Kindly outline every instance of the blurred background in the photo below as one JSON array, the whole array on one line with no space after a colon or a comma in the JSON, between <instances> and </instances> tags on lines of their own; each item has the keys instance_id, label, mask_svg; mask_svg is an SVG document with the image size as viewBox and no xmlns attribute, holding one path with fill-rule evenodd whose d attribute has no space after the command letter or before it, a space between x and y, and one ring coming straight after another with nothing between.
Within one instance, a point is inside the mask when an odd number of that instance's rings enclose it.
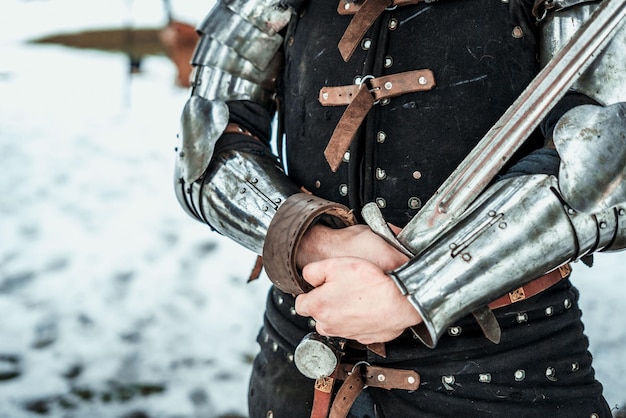
<instances>
[{"instance_id":1,"label":"blurred background","mask_svg":"<svg viewBox=\"0 0 626 418\"><path fill-rule=\"evenodd\" d=\"M0 418L44 417L177 418L246 417L247 382L268 284L267 277L246 285L256 256L214 233L182 212L173 194L172 173L180 111L188 96L185 53L193 43L193 28L212 6L212 1L107 0L2 0L0 19L0 285ZM622 301L626 288L623 255L600 254L591 270L577 262L574 279L581 291L581 303L598 379L604 383L607 400L614 407L626 405L626 352L626 305Z\"/></svg>"}]
</instances>

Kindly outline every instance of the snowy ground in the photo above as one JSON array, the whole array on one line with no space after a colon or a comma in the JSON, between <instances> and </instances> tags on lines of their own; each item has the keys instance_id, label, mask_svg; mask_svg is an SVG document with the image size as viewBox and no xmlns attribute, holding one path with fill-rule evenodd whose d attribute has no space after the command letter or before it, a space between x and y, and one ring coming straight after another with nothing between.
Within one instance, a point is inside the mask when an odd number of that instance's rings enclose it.
<instances>
[{"instance_id":1,"label":"snowy ground","mask_svg":"<svg viewBox=\"0 0 626 418\"><path fill-rule=\"evenodd\" d=\"M18 418L35 416L109 418L210 418L222 416L245 416L247 381L268 280L243 285L254 262L254 255L213 234L183 213L175 200L170 182L179 112L189 93L174 86L174 68L165 57L145 58L142 73L129 76L127 59L124 55L21 43L23 39L65 31L98 27L119 27L129 23L159 25L165 21L160 1L132 1L82 2L77 0L5 1L0 21L0 287L0 418ZM622 255L599 255L593 270L577 264L575 282L581 290L583 311L598 377L604 384L610 405L626 405L626 352L626 304L622 303L626 276ZM208 11L208 6L189 1L183 16L194 16L189 10Z\"/></svg>"}]
</instances>

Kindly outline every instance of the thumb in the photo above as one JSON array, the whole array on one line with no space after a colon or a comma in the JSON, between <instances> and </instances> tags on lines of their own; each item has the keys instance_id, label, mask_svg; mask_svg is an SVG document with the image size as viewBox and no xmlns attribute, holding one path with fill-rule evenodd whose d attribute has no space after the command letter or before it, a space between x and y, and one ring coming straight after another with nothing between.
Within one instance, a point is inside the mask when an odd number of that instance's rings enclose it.
<instances>
[{"instance_id":1,"label":"thumb","mask_svg":"<svg viewBox=\"0 0 626 418\"><path fill-rule=\"evenodd\" d=\"M327 274L327 267L324 259L323 261L319 261L307 264L302 270L302 274L304 279L310 284L315 287L317 287L325 283Z\"/></svg>"}]
</instances>

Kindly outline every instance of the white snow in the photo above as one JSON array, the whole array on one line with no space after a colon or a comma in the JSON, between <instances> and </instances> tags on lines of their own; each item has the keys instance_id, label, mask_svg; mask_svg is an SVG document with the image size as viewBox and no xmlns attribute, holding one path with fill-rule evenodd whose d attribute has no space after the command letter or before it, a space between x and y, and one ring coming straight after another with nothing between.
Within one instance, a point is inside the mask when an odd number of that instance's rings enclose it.
<instances>
[{"instance_id":1,"label":"white snow","mask_svg":"<svg viewBox=\"0 0 626 418\"><path fill-rule=\"evenodd\" d=\"M0 298L0 377L19 371L20 376L0 381L0 418L39 416L24 409L24 405L47 406L51 417L123 417L142 410L152 417L207 418L231 413L246 416L247 381L268 285L267 277L245 285L256 256L212 232L183 213L173 194L172 172L178 117L189 92L174 85L174 68L165 57L145 57L140 74L128 75L128 58L120 54L23 43L37 36L94 28L160 26L166 21L162 2L142 0L91 2L75 0L5 0L0 18ZM574 280L582 292L581 303L599 381L603 381L609 405L625 405L626 344L626 307L622 297L626 289L623 255L600 254L593 269L576 264ZM195 24L210 9L212 2L173 2L175 16ZM140 389L152 394L110 400ZM81 403L80 395L93 397Z\"/></svg>"}]
</instances>

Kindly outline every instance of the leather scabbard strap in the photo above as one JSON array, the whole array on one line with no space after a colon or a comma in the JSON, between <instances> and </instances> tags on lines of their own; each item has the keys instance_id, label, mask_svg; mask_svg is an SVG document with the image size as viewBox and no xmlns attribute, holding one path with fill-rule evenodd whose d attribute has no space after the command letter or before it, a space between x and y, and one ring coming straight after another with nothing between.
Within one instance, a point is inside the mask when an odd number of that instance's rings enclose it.
<instances>
[{"instance_id":1,"label":"leather scabbard strap","mask_svg":"<svg viewBox=\"0 0 626 418\"><path fill-rule=\"evenodd\" d=\"M301 239L310 227L320 220L332 227L345 227L356 224L356 219L352 211L343 205L333 202L305 193L298 193L287 198L277 211L269 226L263 250L263 261L265 270L268 276L277 288L286 293L296 295L304 293L312 289L311 285L302 278L296 266L296 256Z\"/></svg>"},{"instance_id":2,"label":"leather scabbard strap","mask_svg":"<svg viewBox=\"0 0 626 418\"><path fill-rule=\"evenodd\" d=\"M325 157L333 173L337 170L357 131L366 116L376 101L386 99L408 93L430 90L435 87L435 79L432 71L427 69L410 71L380 77L373 77L367 80L372 89L367 87L365 83L333 87L324 87L320 90L318 99L322 106L338 106L349 105L336 126L324 152Z\"/></svg>"},{"instance_id":3,"label":"leather scabbard strap","mask_svg":"<svg viewBox=\"0 0 626 418\"><path fill-rule=\"evenodd\" d=\"M393 389L399 389L411 391L418 390L420 383L420 376L416 371L375 366L363 362L355 365L346 363L340 364L335 372L334 379L344 381L331 404L328 418L345 418L348 414L350 409L357 398L364 388L368 386L390 390ZM324 410L328 411L328 407L325 408L321 407L321 402L325 401L330 403L330 398L324 395L323 391L319 390L316 384L314 403L315 406L317 400L320 407L318 411L323 412ZM312 413L311 418L326 418L326 415L315 415Z\"/></svg>"}]
</instances>

